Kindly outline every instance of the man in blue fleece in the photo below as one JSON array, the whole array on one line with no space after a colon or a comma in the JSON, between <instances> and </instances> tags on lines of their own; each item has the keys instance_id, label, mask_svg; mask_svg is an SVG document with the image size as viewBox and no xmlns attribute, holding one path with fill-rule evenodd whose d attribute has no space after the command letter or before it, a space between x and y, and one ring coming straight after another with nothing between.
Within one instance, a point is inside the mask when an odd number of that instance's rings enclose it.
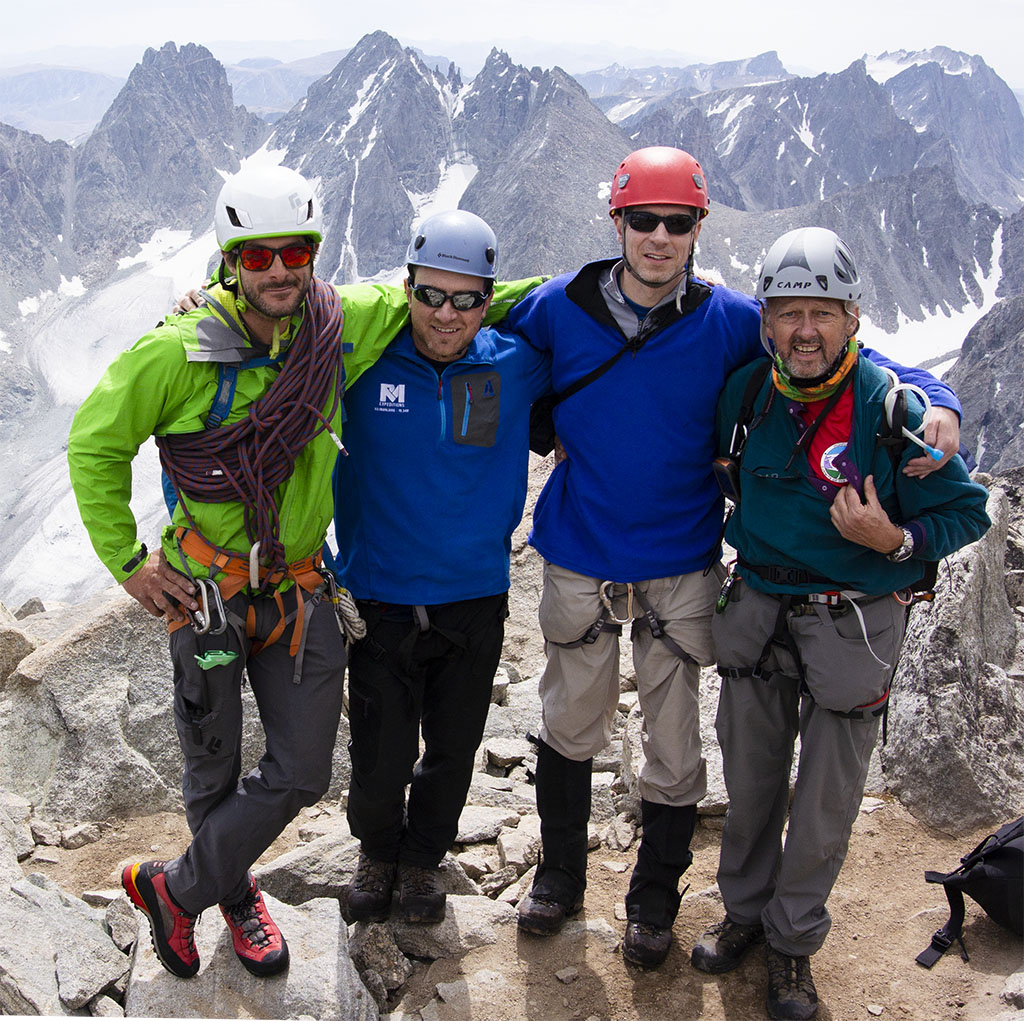
<instances>
[{"instance_id":1,"label":"man in blue fleece","mask_svg":"<svg viewBox=\"0 0 1024 1021\"><path fill-rule=\"evenodd\" d=\"M912 478L901 471L916 449L910 442L890 450L877 437L885 436L890 377L860 354L856 340L861 285L850 250L831 230L807 227L787 233L768 250L756 291L764 303L764 328L776 356L769 375L749 365L731 377L718 405L718 453L733 463L739 492L725 535L738 554L737 568L712 623L722 683L717 725L729 798L718 876L727 917L705 933L692 952L692 965L711 974L732 970L754 943L767 942L768 1014L773 1019L813 1018L818 1002L808 959L823 943L832 922L825 905L846 853L903 637L911 588L925 576L925 567L982 536L989 526L985 488L972 482L959 455L925 478ZM800 737L799 768L791 807L789 780L796 734ZM923 408L908 395L908 429L918 428ZM745 437L735 428L745 404L751 415ZM783 850L782 835L788 807L789 825Z\"/></svg>"},{"instance_id":2,"label":"man in blue fleece","mask_svg":"<svg viewBox=\"0 0 1024 1021\"><path fill-rule=\"evenodd\" d=\"M354 596L369 633L350 650L349 681L352 775L348 806L350 829L361 841L360 861L341 902L348 920L381 921L389 916L396 881L401 912L407 921L430 923L444 919L446 897L438 865L455 839L487 713L507 615L511 536L521 517L527 492L529 404L550 387L550 358L508 333L480 328L491 301L498 247L489 225L470 212L456 211L431 216L417 231L407 253L410 322L346 396L345 440L350 456L340 458L336 474L336 530L341 578ZM421 725L425 749L416 771Z\"/></svg>"},{"instance_id":3,"label":"man in blue fleece","mask_svg":"<svg viewBox=\"0 0 1024 1021\"><path fill-rule=\"evenodd\" d=\"M709 202L705 177L698 160L680 149L651 146L628 155L613 176L610 204L622 258L599 261L543 284L514 306L506 323L537 347L552 353L553 387L559 393L625 348L625 352L607 372L554 407L554 425L568 458L556 466L535 507L531 542L545 559L545 580L539 616L549 658L541 683L543 713L536 778L543 848L533 888L519 905L519 927L528 933L551 934L582 907L585 882L592 757L608 744L619 694L619 638L623 623L632 624L633 655L641 708L645 762L639 779L643 834L626 900L625 960L651 968L665 961L680 899L678 880L693 858L688 848L707 781L699 734L697 686L700 666L714 662L710 620L721 582L720 553L723 501L713 476L715 408L723 383L735 369L765 354L760 343L760 309L752 297L700 280L692 258ZM924 372L901 370L901 375L929 389L933 404L945 408L929 429L942 431L932 444L957 450L959 405L951 391ZM917 460L910 471L931 469Z\"/></svg>"}]
</instances>

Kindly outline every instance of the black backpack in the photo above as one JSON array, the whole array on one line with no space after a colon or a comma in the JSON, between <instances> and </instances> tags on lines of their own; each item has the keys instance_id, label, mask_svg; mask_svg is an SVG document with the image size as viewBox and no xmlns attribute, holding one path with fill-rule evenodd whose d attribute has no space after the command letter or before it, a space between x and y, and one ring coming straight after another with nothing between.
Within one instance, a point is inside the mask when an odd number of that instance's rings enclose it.
<instances>
[{"instance_id":1,"label":"black backpack","mask_svg":"<svg viewBox=\"0 0 1024 1021\"><path fill-rule=\"evenodd\" d=\"M930 969L954 942L959 943L963 960L967 961L968 957L962 941L962 931L965 914L964 894L975 900L994 921L1019 935L1024 935L1024 817L1004 825L993 834L989 835L972 851L961 859L961 866L947 874L929 871L924 873L927 883L942 883L950 906L950 917L943 927L934 933L930 945L917 956L916 962Z\"/></svg>"}]
</instances>

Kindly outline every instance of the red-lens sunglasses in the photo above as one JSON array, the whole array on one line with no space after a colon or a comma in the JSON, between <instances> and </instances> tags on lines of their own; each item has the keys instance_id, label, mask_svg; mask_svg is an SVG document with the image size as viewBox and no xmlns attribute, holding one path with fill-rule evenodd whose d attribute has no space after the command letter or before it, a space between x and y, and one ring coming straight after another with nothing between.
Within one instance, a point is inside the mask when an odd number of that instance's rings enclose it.
<instances>
[{"instance_id":1,"label":"red-lens sunglasses","mask_svg":"<svg viewBox=\"0 0 1024 1021\"><path fill-rule=\"evenodd\" d=\"M251 272L260 272L269 269L273 263L275 256L280 256L282 264L289 269L295 269L307 266L311 262L313 251L312 245L291 245L279 248L264 246L248 246L239 250L239 259L244 269Z\"/></svg>"}]
</instances>

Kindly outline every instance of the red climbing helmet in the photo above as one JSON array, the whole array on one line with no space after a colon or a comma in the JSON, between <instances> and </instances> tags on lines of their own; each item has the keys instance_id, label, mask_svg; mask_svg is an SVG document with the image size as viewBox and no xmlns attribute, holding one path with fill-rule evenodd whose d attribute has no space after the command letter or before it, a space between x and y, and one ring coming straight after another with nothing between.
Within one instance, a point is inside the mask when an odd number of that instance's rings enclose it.
<instances>
[{"instance_id":1,"label":"red climbing helmet","mask_svg":"<svg viewBox=\"0 0 1024 1021\"><path fill-rule=\"evenodd\" d=\"M666 146L653 146L637 150L624 159L613 176L610 200L611 214L630 206L670 204L696 207L699 219L707 215L709 204L705 176L700 163L691 155L683 150Z\"/></svg>"}]
</instances>

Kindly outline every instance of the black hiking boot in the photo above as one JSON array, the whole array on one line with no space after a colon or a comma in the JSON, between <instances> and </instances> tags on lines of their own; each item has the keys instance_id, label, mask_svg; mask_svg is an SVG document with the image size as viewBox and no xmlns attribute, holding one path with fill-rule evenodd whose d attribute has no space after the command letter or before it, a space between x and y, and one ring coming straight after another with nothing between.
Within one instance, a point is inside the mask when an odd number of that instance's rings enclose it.
<instances>
[{"instance_id":1,"label":"black hiking boot","mask_svg":"<svg viewBox=\"0 0 1024 1021\"><path fill-rule=\"evenodd\" d=\"M769 946L765 949L768 975L768 993L766 1006L769 1017L781 1021L807 1021L815 1016L818 1006L818 998L810 971L809 956L786 956Z\"/></svg>"},{"instance_id":2,"label":"black hiking boot","mask_svg":"<svg viewBox=\"0 0 1024 1021\"><path fill-rule=\"evenodd\" d=\"M404 918L407 922L429 924L441 922L445 918L446 895L442 882L441 870L437 867L427 868L401 862L398 871L399 904Z\"/></svg>"},{"instance_id":3,"label":"black hiking boot","mask_svg":"<svg viewBox=\"0 0 1024 1021\"><path fill-rule=\"evenodd\" d=\"M557 934L562 928L567 918L574 916L581 911L583 904L582 895L569 906L535 891L535 887L519 902L517 922L520 931L535 935L548 936Z\"/></svg>"},{"instance_id":4,"label":"black hiking boot","mask_svg":"<svg viewBox=\"0 0 1024 1021\"><path fill-rule=\"evenodd\" d=\"M625 901L627 924L623 944L623 957L626 962L645 969L658 968L667 958L672 942L672 927L680 905L679 879L692 862L690 845L696 822L696 805L675 806L652 802L645 799L641 803L642 836Z\"/></svg>"},{"instance_id":5,"label":"black hiking boot","mask_svg":"<svg viewBox=\"0 0 1024 1021\"><path fill-rule=\"evenodd\" d=\"M549 936L559 932L567 919L582 910L585 886L588 844L588 826L591 804L592 759L580 761L568 759L543 741L530 737L537 747L536 786L537 809L541 819L541 855L532 889L518 904L518 926L521 931L536 935Z\"/></svg>"},{"instance_id":6,"label":"black hiking boot","mask_svg":"<svg viewBox=\"0 0 1024 1021\"><path fill-rule=\"evenodd\" d=\"M396 863L380 861L360 852L357 867L350 883L343 888L340 900L343 916L347 922L382 922L387 920L391 912L392 895L396 874Z\"/></svg>"},{"instance_id":7,"label":"black hiking boot","mask_svg":"<svg viewBox=\"0 0 1024 1021\"><path fill-rule=\"evenodd\" d=\"M764 940L764 932L762 924L751 924L747 925L734 922L727 917L723 921L710 927L696 944L691 952L691 962L692 966L706 973L715 974L726 972L738 967L748 949Z\"/></svg>"},{"instance_id":8,"label":"black hiking boot","mask_svg":"<svg viewBox=\"0 0 1024 1021\"><path fill-rule=\"evenodd\" d=\"M672 943L672 930L643 922L631 921L627 923L623 944L623 959L629 963L644 969L658 968L666 959Z\"/></svg>"}]
</instances>

